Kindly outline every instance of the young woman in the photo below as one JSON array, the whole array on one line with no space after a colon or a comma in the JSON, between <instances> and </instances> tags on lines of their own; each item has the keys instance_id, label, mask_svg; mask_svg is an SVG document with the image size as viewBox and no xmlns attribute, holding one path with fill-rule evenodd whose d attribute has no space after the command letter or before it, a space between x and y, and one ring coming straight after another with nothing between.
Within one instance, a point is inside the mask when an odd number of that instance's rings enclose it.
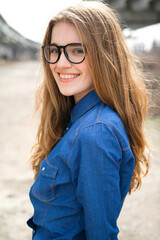
<instances>
[{"instance_id":1,"label":"young woman","mask_svg":"<svg viewBox=\"0 0 160 240\"><path fill-rule=\"evenodd\" d=\"M143 132L143 124L146 112L146 89L137 71L129 51L124 41L117 17L109 7L99 2L83 2L75 6L70 7L62 11L51 20L46 31L42 48L42 57L44 73L44 80L38 92L38 100L37 107L40 111L41 116L37 136L37 142L34 147L32 158L32 165L35 172L35 181L30 191L30 198L34 208L34 215L28 220L28 224L33 230L33 240L86 240L116 240L118 233L117 220L127 193L137 189L141 184L142 173L147 174L149 165L144 153L147 144Z\"/></svg>"}]
</instances>

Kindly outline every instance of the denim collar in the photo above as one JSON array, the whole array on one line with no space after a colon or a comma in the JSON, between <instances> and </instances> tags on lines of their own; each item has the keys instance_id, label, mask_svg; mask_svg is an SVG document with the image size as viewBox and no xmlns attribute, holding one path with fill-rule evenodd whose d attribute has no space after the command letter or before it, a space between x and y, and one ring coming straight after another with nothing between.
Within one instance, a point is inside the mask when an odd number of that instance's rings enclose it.
<instances>
[{"instance_id":1,"label":"denim collar","mask_svg":"<svg viewBox=\"0 0 160 240\"><path fill-rule=\"evenodd\" d=\"M83 115L96 105L98 103L102 100L100 99L95 91L96 90L94 90L90 92L86 95L79 101L77 102L79 103L75 104L72 110L71 117L71 122L74 122L75 120Z\"/></svg>"}]
</instances>

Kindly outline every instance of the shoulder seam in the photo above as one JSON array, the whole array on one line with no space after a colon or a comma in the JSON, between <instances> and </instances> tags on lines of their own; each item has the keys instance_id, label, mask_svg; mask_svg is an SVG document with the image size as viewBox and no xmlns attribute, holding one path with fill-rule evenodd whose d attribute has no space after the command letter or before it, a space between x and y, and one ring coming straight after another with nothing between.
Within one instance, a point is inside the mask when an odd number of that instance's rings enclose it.
<instances>
[{"instance_id":1,"label":"shoulder seam","mask_svg":"<svg viewBox=\"0 0 160 240\"><path fill-rule=\"evenodd\" d=\"M121 147L122 152L124 152L130 149L130 144L128 147L122 148L118 134L115 128L110 124L106 122L100 121L99 120L95 122L82 128L79 130L80 126L79 127L76 132L75 139L74 137L72 148L68 157L67 164L69 168L69 161L73 151L76 139L78 136L82 131L83 130L90 127L95 125L98 124L102 124L106 125L111 128L117 138L118 141Z\"/></svg>"},{"instance_id":2,"label":"shoulder seam","mask_svg":"<svg viewBox=\"0 0 160 240\"><path fill-rule=\"evenodd\" d=\"M97 121L98 123L99 119L101 113L104 106L104 103L102 101L101 107L97 116Z\"/></svg>"}]
</instances>

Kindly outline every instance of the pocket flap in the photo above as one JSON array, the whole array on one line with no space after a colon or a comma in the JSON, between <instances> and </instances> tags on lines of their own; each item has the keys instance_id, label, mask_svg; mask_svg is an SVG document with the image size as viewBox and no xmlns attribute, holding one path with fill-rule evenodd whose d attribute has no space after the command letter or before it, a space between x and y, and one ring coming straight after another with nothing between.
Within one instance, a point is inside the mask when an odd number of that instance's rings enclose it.
<instances>
[{"instance_id":1,"label":"pocket flap","mask_svg":"<svg viewBox=\"0 0 160 240\"><path fill-rule=\"evenodd\" d=\"M58 171L58 168L57 168L53 166L45 159L40 165L40 171L42 175L48 177L55 178Z\"/></svg>"}]
</instances>

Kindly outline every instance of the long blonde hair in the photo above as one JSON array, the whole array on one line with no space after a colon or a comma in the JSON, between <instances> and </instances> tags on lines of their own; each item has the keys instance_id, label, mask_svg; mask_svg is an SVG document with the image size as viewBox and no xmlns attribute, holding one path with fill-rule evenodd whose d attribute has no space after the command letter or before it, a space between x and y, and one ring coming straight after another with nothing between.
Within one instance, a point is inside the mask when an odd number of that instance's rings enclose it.
<instances>
[{"instance_id":1,"label":"long blonde hair","mask_svg":"<svg viewBox=\"0 0 160 240\"><path fill-rule=\"evenodd\" d=\"M54 25L59 22L65 22L72 23L76 28L79 33L82 40L86 46L88 61L92 76L95 90L101 99L118 113L124 124L128 134L131 148L135 157L135 167L129 192L140 187L142 180L142 176L147 174L149 167L149 162L144 153L147 143L143 131L144 120L146 115L147 101L147 92L143 81L140 76L139 72L127 47L124 40L118 19L116 15L111 8L100 2L90 1L81 3L63 10L50 21L44 38L43 44L47 44L51 42L51 35ZM50 69L49 65L42 54L42 61L44 73L44 80L38 91L36 96L37 102L37 110L41 109L40 118L40 122L37 134L37 141L33 148L31 159L33 168L36 177L39 171L39 166L41 162L49 153L61 138L65 127L69 123L71 111L75 103L73 96L69 97L64 96L60 93Z\"/></svg>"}]
</instances>

